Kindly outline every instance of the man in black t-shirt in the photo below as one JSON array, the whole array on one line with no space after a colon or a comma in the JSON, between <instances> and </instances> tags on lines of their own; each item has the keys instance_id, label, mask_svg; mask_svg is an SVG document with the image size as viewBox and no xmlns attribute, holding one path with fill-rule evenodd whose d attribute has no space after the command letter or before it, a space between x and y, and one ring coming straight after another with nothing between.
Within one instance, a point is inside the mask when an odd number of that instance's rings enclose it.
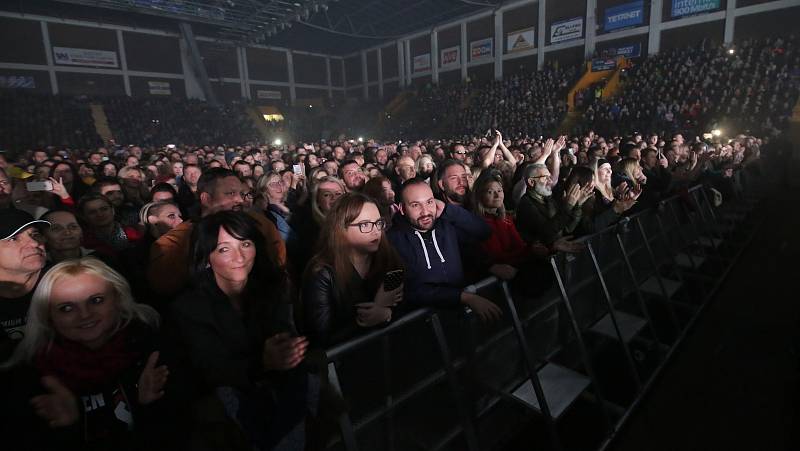
<instances>
[{"instance_id":1,"label":"man in black t-shirt","mask_svg":"<svg viewBox=\"0 0 800 451\"><path fill-rule=\"evenodd\" d=\"M0 209L0 363L8 358L16 343L23 338L28 309L32 294L42 274L45 263L45 242L40 228L50 226L47 221L35 220L29 213L12 208Z\"/></svg>"}]
</instances>

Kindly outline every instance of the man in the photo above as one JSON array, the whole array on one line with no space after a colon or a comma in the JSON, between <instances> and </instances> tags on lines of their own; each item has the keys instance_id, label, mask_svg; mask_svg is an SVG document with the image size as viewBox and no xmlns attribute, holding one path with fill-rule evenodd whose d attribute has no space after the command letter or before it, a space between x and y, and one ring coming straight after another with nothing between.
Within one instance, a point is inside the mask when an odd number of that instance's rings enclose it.
<instances>
[{"instance_id":1,"label":"man","mask_svg":"<svg viewBox=\"0 0 800 451\"><path fill-rule=\"evenodd\" d=\"M593 195L593 190L579 193L577 198L567 199L562 202L552 198L551 175L546 165L537 163L525 168L523 178L527 186L526 194L521 197L518 207L516 222L518 231L525 242L532 244L541 243L557 251L573 251L574 247L560 239L573 231L578 225L582 216L581 207L586 200Z\"/></svg>"},{"instance_id":2,"label":"man","mask_svg":"<svg viewBox=\"0 0 800 451\"><path fill-rule=\"evenodd\" d=\"M415 163L418 159L419 159L422 154L422 151L420 146L415 144L410 147L409 148L406 152L405 155L409 156Z\"/></svg>"},{"instance_id":3,"label":"man","mask_svg":"<svg viewBox=\"0 0 800 451\"><path fill-rule=\"evenodd\" d=\"M238 173L241 178L251 177L253 175L252 166L244 160L238 160L233 166L233 170Z\"/></svg>"},{"instance_id":4,"label":"man","mask_svg":"<svg viewBox=\"0 0 800 451\"><path fill-rule=\"evenodd\" d=\"M340 165L339 176L344 182L348 192L359 191L361 190L366 182L366 178L357 161L353 160L347 160Z\"/></svg>"},{"instance_id":5,"label":"man","mask_svg":"<svg viewBox=\"0 0 800 451\"><path fill-rule=\"evenodd\" d=\"M176 295L189 282L189 268L191 245L191 236L194 222L190 220L184 222L163 235L151 247L149 266L147 270L147 278L156 294L168 297ZM222 168L215 168L204 173L198 182L197 191L199 195L200 216L204 217L220 211L242 211L244 202L243 184L233 171ZM285 246L273 224L263 214L254 213L250 215L259 223L259 228L265 239L266 248L256 250L265 253L277 266L282 267L286 260Z\"/></svg>"},{"instance_id":6,"label":"man","mask_svg":"<svg viewBox=\"0 0 800 451\"><path fill-rule=\"evenodd\" d=\"M468 152L466 148L461 144L459 143L454 145L451 154L451 158L458 160L463 162L466 158Z\"/></svg>"},{"instance_id":7,"label":"man","mask_svg":"<svg viewBox=\"0 0 800 451\"><path fill-rule=\"evenodd\" d=\"M0 209L0 362L7 360L17 342L24 337L24 328L27 318L27 313L32 294L42 274L46 262L45 243L42 229L49 226L48 222L34 219L29 213L12 208Z\"/></svg>"},{"instance_id":8,"label":"man","mask_svg":"<svg viewBox=\"0 0 800 451\"><path fill-rule=\"evenodd\" d=\"M429 185L420 179L412 179L404 184L401 198L400 215L396 215L395 223L388 233L388 237L404 261L405 269L405 288L404 299L413 305L450 306L467 305L482 319L486 321L498 319L502 313L498 306L481 296L464 291L463 267L460 246L487 239L491 232L486 222L459 206L446 204L435 198Z\"/></svg>"},{"instance_id":9,"label":"man","mask_svg":"<svg viewBox=\"0 0 800 451\"><path fill-rule=\"evenodd\" d=\"M49 157L48 153L44 150L35 150L33 153L32 157L34 165L35 164L41 164L49 158Z\"/></svg>"},{"instance_id":10,"label":"man","mask_svg":"<svg viewBox=\"0 0 800 451\"><path fill-rule=\"evenodd\" d=\"M197 185L202 172L200 168L195 164L184 164L183 175L178 183L178 191L177 202L185 216L199 216L199 207L197 197Z\"/></svg>"},{"instance_id":11,"label":"man","mask_svg":"<svg viewBox=\"0 0 800 451\"><path fill-rule=\"evenodd\" d=\"M456 160L445 160L439 169L439 176L437 184L443 199L446 203L465 207L468 200L469 192L469 176L463 164Z\"/></svg>"}]
</instances>

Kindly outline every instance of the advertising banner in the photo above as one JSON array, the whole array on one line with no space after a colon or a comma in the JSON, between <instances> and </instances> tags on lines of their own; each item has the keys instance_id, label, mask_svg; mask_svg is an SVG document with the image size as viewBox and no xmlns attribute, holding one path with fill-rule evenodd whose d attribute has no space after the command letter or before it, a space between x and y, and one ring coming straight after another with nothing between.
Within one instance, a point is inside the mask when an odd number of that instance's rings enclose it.
<instances>
[{"instance_id":1,"label":"advertising banner","mask_svg":"<svg viewBox=\"0 0 800 451\"><path fill-rule=\"evenodd\" d=\"M491 58L493 55L493 37L483 39L471 42L470 45L470 61L474 61L478 60Z\"/></svg>"},{"instance_id":2,"label":"advertising banner","mask_svg":"<svg viewBox=\"0 0 800 451\"><path fill-rule=\"evenodd\" d=\"M507 34L507 52L509 53L534 48L535 36L535 28L527 28L529 29L520 30Z\"/></svg>"},{"instance_id":3,"label":"advertising banner","mask_svg":"<svg viewBox=\"0 0 800 451\"><path fill-rule=\"evenodd\" d=\"M149 91L151 95L171 95L171 86L169 82L155 81L148 81Z\"/></svg>"},{"instance_id":4,"label":"advertising banner","mask_svg":"<svg viewBox=\"0 0 800 451\"><path fill-rule=\"evenodd\" d=\"M114 68L118 68L117 52L96 50L72 48L60 47L53 47L54 60L55 64L68 65L95 66Z\"/></svg>"},{"instance_id":5,"label":"advertising banner","mask_svg":"<svg viewBox=\"0 0 800 451\"><path fill-rule=\"evenodd\" d=\"M260 99L281 100L282 96L281 91L263 90L257 90L256 93L257 98Z\"/></svg>"},{"instance_id":6,"label":"advertising banner","mask_svg":"<svg viewBox=\"0 0 800 451\"><path fill-rule=\"evenodd\" d=\"M577 17L570 19L553 23L551 26L550 41L553 44L557 43L581 38L583 31L583 17Z\"/></svg>"},{"instance_id":7,"label":"advertising banner","mask_svg":"<svg viewBox=\"0 0 800 451\"><path fill-rule=\"evenodd\" d=\"M672 0L672 17L678 17L715 10L720 8L721 0Z\"/></svg>"},{"instance_id":8,"label":"advertising banner","mask_svg":"<svg viewBox=\"0 0 800 451\"><path fill-rule=\"evenodd\" d=\"M591 72L597 72L611 70L616 67L616 60L613 58L596 58L592 60Z\"/></svg>"},{"instance_id":9,"label":"advertising banner","mask_svg":"<svg viewBox=\"0 0 800 451\"><path fill-rule=\"evenodd\" d=\"M639 43L629 45L612 48L605 49L602 53L604 57L611 57L622 56L628 58L635 58L641 56L641 44Z\"/></svg>"},{"instance_id":10,"label":"advertising banner","mask_svg":"<svg viewBox=\"0 0 800 451\"><path fill-rule=\"evenodd\" d=\"M606 9L604 24L604 30L606 32L623 28L640 25L644 23L644 4L642 0L636 2L619 5L611 8Z\"/></svg>"},{"instance_id":11,"label":"advertising banner","mask_svg":"<svg viewBox=\"0 0 800 451\"><path fill-rule=\"evenodd\" d=\"M29 76L0 76L0 88L13 89L35 89L35 81L33 77Z\"/></svg>"},{"instance_id":12,"label":"advertising banner","mask_svg":"<svg viewBox=\"0 0 800 451\"><path fill-rule=\"evenodd\" d=\"M422 72L427 71L431 69L431 56L430 52L425 54L419 55L414 57L412 67L414 72Z\"/></svg>"},{"instance_id":13,"label":"advertising banner","mask_svg":"<svg viewBox=\"0 0 800 451\"><path fill-rule=\"evenodd\" d=\"M461 47L457 46L446 48L441 50L440 55L441 67L443 68L455 66L458 66L460 62L460 48Z\"/></svg>"}]
</instances>

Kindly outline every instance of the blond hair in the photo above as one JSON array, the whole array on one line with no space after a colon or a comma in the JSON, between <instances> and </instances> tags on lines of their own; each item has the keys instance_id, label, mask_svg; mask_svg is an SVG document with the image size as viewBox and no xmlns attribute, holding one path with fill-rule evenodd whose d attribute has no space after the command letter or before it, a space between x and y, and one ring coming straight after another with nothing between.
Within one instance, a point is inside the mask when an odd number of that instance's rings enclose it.
<instances>
[{"instance_id":1,"label":"blond hair","mask_svg":"<svg viewBox=\"0 0 800 451\"><path fill-rule=\"evenodd\" d=\"M18 363L31 361L38 352L50 345L55 338L56 332L53 328L49 313L49 301L54 285L65 276L76 276L82 274L89 274L99 277L111 285L115 292L119 316L113 334L122 329L133 320L137 320L152 328L157 328L160 322L160 315L151 307L134 301L128 281L120 274L96 258L90 256L64 261L53 266L41 279L33 294L28 311L28 316L24 331L24 337L19 343L10 359L0 365L0 368L8 368Z\"/></svg>"}]
</instances>

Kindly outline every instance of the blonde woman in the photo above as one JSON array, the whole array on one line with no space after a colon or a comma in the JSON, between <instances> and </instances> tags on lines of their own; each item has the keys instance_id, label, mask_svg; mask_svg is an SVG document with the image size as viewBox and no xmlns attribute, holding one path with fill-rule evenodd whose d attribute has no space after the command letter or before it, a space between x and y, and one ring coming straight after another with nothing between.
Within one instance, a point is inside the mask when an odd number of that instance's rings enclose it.
<instances>
[{"instance_id":1,"label":"blonde woman","mask_svg":"<svg viewBox=\"0 0 800 451\"><path fill-rule=\"evenodd\" d=\"M42 449L116 449L135 448L163 433L146 427L164 410L159 399L165 396L169 370L160 361L154 338L159 326L159 315L151 307L134 302L129 285L123 276L92 256L58 263L43 276L32 297L24 337L9 360L2 365L6 369L17 366L35 373L9 395L9 406L14 406L20 426L29 430L37 427L49 432L34 435L31 440L41 442Z\"/></svg>"}]
</instances>

